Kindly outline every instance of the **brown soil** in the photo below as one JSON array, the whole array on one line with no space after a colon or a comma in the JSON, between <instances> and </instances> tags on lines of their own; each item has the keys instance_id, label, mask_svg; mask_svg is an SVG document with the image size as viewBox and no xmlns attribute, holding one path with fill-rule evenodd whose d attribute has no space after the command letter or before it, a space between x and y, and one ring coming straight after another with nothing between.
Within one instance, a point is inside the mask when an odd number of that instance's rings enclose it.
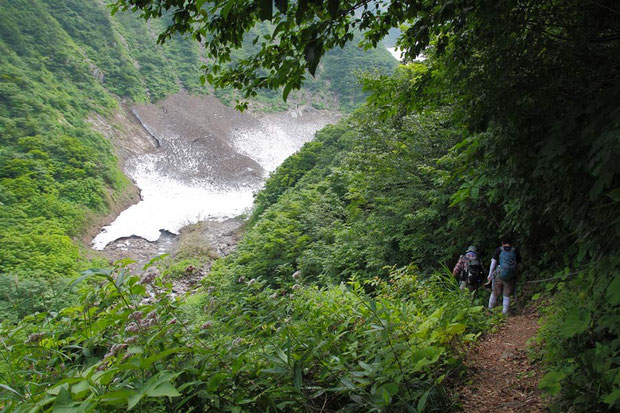
<instances>
[{"instance_id":1,"label":"brown soil","mask_svg":"<svg viewBox=\"0 0 620 413\"><path fill-rule=\"evenodd\" d=\"M124 170L128 159L151 152L157 148L157 142L141 124L139 120L131 113L131 108L123 102L119 102L119 108L106 117L96 113L91 113L88 120L94 130L100 133L110 141L118 158L120 169ZM107 214L98 214L92 213L88 215L86 228L78 239L89 250L92 239L100 232L102 227L111 223L123 210L140 201L140 189L131 181L124 191L116 193L109 192L108 202L111 211Z\"/></svg>"},{"instance_id":2,"label":"brown soil","mask_svg":"<svg viewBox=\"0 0 620 413\"><path fill-rule=\"evenodd\" d=\"M132 205L140 201L140 189L132 183L123 191L113 194L109 191L109 198L110 212L107 214L102 214L88 213L86 220L86 228L75 241L79 241L83 245L90 251L92 239L100 232L102 227L108 225L124 210L128 208Z\"/></svg>"},{"instance_id":3,"label":"brown soil","mask_svg":"<svg viewBox=\"0 0 620 413\"><path fill-rule=\"evenodd\" d=\"M538 327L538 316L532 311L527 311L523 314L509 317L505 323L495 332L488 334L470 349L465 359L465 363L469 372L468 382L458 390L464 412L490 412L494 411L509 412L542 412L546 411L538 389L538 383L542 375L538 366L528 359L527 353L528 341L536 334Z\"/></svg>"}]
</instances>

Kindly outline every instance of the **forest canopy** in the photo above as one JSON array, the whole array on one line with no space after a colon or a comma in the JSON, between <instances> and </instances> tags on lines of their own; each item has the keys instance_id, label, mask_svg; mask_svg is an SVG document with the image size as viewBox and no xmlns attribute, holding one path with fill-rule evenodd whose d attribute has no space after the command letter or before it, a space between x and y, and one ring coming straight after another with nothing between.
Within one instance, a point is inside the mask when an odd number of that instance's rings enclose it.
<instances>
[{"instance_id":1,"label":"forest canopy","mask_svg":"<svg viewBox=\"0 0 620 413\"><path fill-rule=\"evenodd\" d=\"M395 27L402 31L397 43L407 60L411 60L430 47L435 53L458 57L454 63L463 63L479 45L494 50L504 49L525 38L535 41L531 48L517 49L516 54L538 50L537 38L571 43L594 50L604 48L619 39L618 14L613 1L585 2L575 0L559 1L508 1L504 2L463 0L449 1L427 0L326 0L275 1L267 0L191 0L187 1L169 0L113 0L112 11L127 10L139 11L146 20L172 14L173 18L158 38L162 43L177 33L188 33L204 44L210 61L205 67L207 81L218 86L233 86L244 91L247 97L253 96L259 88L276 88L284 86L284 100L292 88L299 89L305 77L305 68L312 76L326 51L353 41L357 30L363 34L360 44L368 48L374 47ZM253 54L229 66L233 50L242 48L244 38L259 21L271 22L271 31L252 34L254 44L259 46ZM520 64L515 54L515 64Z\"/></svg>"}]
</instances>

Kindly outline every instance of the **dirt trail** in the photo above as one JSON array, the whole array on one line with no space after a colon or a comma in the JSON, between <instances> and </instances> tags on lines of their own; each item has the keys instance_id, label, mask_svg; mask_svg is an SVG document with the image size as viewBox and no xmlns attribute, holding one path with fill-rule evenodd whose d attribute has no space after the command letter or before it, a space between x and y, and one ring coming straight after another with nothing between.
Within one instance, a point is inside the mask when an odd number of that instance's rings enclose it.
<instances>
[{"instance_id":1,"label":"dirt trail","mask_svg":"<svg viewBox=\"0 0 620 413\"><path fill-rule=\"evenodd\" d=\"M509 317L499 330L484 337L471 349L465 359L465 363L469 371L469 381L465 386L459 389L460 401L465 412L490 412L494 411L509 412L542 412L546 411L537 386L541 376L540 369L527 358L527 341L536 334L538 317L534 312L529 311L523 314Z\"/></svg>"}]
</instances>

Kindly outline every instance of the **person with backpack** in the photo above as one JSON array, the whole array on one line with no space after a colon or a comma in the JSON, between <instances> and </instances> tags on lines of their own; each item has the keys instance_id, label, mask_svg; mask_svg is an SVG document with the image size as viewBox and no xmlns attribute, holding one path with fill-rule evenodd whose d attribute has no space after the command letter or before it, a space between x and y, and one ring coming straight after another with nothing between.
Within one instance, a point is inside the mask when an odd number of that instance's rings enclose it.
<instances>
[{"instance_id":1,"label":"person with backpack","mask_svg":"<svg viewBox=\"0 0 620 413\"><path fill-rule=\"evenodd\" d=\"M497 248L493 257L490 268L488 279L492 284L492 291L488 305L489 309L494 308L500 295L503 297L502 306L502 314L507 315L509 310L510 298L514 291L517 277L517 266L521 261L521 257L519 251L511 245L511 240L509 236L505 235L501 239L501 246Z\"/></svg>"},{"instance_id":2,"label":"person with backpack","mask_svg":"<svg viewBox=\"0 0 620 413\"><path fill-rule=\"evenodd\" d=\"M477 289L481 285L483 274L482 265L475 246L469 246L465 254L460 256L453 270L453 275L459 282L460 289L464 289L467 287L473 290Z\"/></svg>"}]
</instances>

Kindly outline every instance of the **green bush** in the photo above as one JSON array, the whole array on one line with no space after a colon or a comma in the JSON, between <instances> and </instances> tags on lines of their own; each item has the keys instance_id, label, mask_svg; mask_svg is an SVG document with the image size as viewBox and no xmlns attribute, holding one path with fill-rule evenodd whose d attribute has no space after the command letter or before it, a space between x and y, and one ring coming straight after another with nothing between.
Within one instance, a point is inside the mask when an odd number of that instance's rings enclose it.
<instances>
[{"instance_id":1,"label":"green bush","mask_svg":"<svg viewBox=\"0 0 620 413\"><path fill-rule=\"evenodd\" d=\"M48 279L44 276L36 278L27 278L16 276L12 277L4 275L0 275L0 291L2 291L0 298L0 317L8 323L16 323L25 317L36 312L51 311L58 311L76 301L77 297L67 287L71 280L69 279Z\"/></svg>"},{"instance_id":2,"label":"green bush","mask_svg":"<svg viewBox=\"0 0 620 413\"><path fill-rule=\"evenodd\" d=\"M185 277L192 274L200 272L209 261L209 257L193 257L195 258L175 259L174 261L166 262L164 261L161 265L162 271L163 269L162 275L168 279L175 279Z\"/></svg>"},{"instance_id":3,"label":"green bush","mask_svg":"<svg viewBox=\"0 0 620 413\"><path fill-rule=\"evenodd\" d=\"M413 407L415 411L442 411L452 403L443 384L462 368L454 345L472 340L490 321L480 306L472 306L469 295L461 292L453 281L440 275L421 282L409 269L393 270L389 281L351 282L324 289L296 284L273 290L260 280L241 280L223 285L219 282L191 306L202 309L202 320L184 318L198 313L178 298L171 299L171 285L148 277L139 278L120 267L114 273L110 270L94 270L89 276L108 279L101 283L92 278L81 294L81 304L55 312L42 312L26 317L16 326L4 322L0 330L5 344L0 350L5 361L1 369L7 380L0 392L6 412L31 410L54 411L60 408L105 411L138 407L152 411L166 410L223 411L305 411L310 408L352 411L404 410ZM154 304L141 303L147 289L156 293ZM371 297L365 289L376 291Z\"/></svg>"},{"instance_id":4,"label":"green bush","mask_svg":"<svg viewBox=\"0 0 620 413\"><path fill-rule=\"evenodd\" d=\"M572 408L582 411L600 411L608 409L612 410L620 405L620 362L617 356L620 349L620 276L613 269L618 267L618 257L609 257L591 268L580 272L572 280L567 280L569 272L547 285L548 291L558 291L551 299L552 303L544 312L543 324L539 334L539 341L546 347L542 358L547 364L549 370L540 382L540 388L549 395L554 396L554 410L563 411Z\"/></svg>"}]
</instances>

